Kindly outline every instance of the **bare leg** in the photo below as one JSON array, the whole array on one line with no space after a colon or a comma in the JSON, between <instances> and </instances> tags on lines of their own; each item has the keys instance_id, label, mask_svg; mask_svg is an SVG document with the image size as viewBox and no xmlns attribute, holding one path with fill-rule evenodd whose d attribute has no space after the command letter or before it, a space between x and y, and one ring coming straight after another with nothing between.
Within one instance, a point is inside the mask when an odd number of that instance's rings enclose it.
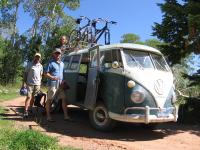
<instances>
[{"instance_id":1,"label":"bare leg","mask_svg":"<svg viewBox=\"0 0 200 150\"><path fill-rule=\"evenodd\" d=\"M46 108L47 121L48 120L52 120L52 118L50 112L51 103L51 99L47 99L45 108Z\"/></svg>"},{"instance_id":2,"label":"bare leg","mask_svg":"<svg viewBox=\"0 0 200 150\"><path fill-rule=\"evenodd\" d=\"M24 111L28 111L28 109L30 101L31 98L27 96L25 102L25 106Z\"/></svg>"},{"instance_id":3,"label":"bare leg","mask_svg":"<svg viewBox=\"0 0 200 150\"><path fill-rule=\"evenodd\" d=\"M65 99L62 98L61 101L62 99L62 107L64 114L64 119L69 119L67 108L66 102Z\"/></svg>"},{"instance_id":4,"label":"bare leg","mask_svg":"<svg viewBox=\"0 0 200 150\"><path fill-rule=\"evenodd\" d=\"M33 95L30 101L30 110L31 110L33 106L34 100L35 99Z\"/></svg>"}]
</instances>

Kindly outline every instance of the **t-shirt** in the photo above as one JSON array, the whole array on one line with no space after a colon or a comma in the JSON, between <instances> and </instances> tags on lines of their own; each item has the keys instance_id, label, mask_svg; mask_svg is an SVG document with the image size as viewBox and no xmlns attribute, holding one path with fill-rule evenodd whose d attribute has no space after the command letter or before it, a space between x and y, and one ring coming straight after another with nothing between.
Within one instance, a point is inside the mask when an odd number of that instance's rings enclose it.
<instances>
[{"instance_id":1,"label":"t-shirt","mask_svg":"<svg viewBox=\"0 0 200 150\"><path fill-rule=\"evenodd\" d=\"M57 80L54 80L48 79L48 86L60 86L58 85L62 82L63 78L63 77L64 64L61 60L59 64L56 60L55 62L55 59L51 59L53 60L50 60L45 70L45 73L48 73L55 77L58 77L59 78L58 82Z\"/></svg>"},{"instance_id":2,"label":"t-shirt","mask_svg":"<svg viewBox=\"0 0 200 150\"><path fill-rule=\"evenodd\" d=\"M43 66L39 63L35 64L34 62L30 62L30 64L29 62L25 70L25 71L27 74L26 83L29 85L41 85L41 81L43 72Z\"/></svg>"}]
</instances>

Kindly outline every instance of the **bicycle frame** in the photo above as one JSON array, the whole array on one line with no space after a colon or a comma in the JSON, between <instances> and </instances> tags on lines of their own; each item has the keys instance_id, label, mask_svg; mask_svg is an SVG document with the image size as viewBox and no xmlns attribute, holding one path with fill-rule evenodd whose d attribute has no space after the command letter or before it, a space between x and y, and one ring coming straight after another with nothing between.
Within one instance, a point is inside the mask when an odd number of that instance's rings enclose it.
<instances>
[{"instance_id":1,"label":"bicycle frame","mask_svg":"<svg viewBox=\"0 0 200 150\"><path fill-rule=\"evenodd\" d=\"M117 22L112 21L108 21L104 19L100 18L91 20L89 18L82 16L76 20L76 22L79 26L74 30L71 32L70 36L70 40L69 40L72 45L76 47L76 46L80 45L84 46L84 45L88 46L92 46L92 45L97 43L103 34L104 34L104 40L105 45L111 44L110 43L110 30L108 26L108 24L116 24ZM105 24L102 28L98 29L97 30L96 23L99 22L104 22ZM85 19L89 22L83 26L82 27L80 26L81 22L84 18Z\"/></svg>"},{"instance_id":2,"label":"bicycle frame","mask_svg":"<svg viewBox=\"0 0 200 150\"><path fill-rule=\"evenodd\" d=\"M78 41L76 42L78 43L80 41L84 43L91 43L92 41L93 35L91 22L92 22L89 18L82 16L82 17L77 19L76 22L76 23L80 25L79 26L75 31L74 29L71 33L71 36L74 31L76 37L74 39L72 36L72 40ZM82 27L80 27L81 21L81 20L85 19L88 21L87 24L86 24Z\"/></svg>"},{"instance_id":3,"label":"bicycle frame","mask_svg":"<svg viewBox=\"0 0 200 150\"><path fill-rule=\"evenodd\" d=\"M116 24L117 22L112 21L108 21L104 19L100 18L99 18L92 23L92 24L95 29L95 33L94 35L95 39L94 43L97 43L99 39L100 39L103 34L104 34L104 41L105 45L111 44L110 43L110 29L108 28L108 24ZM99 29L96 28L96 23L100 21L105 22L105 24L103 28Z\"/></svg>"}]
</instances>

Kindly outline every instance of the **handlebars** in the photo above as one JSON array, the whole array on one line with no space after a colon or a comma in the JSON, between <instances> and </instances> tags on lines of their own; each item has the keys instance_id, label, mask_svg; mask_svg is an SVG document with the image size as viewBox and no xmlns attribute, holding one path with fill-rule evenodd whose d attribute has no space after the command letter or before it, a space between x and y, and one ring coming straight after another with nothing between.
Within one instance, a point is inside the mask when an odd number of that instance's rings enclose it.
<instances>
[{"instance_id":1,"label":"handlebars","mask_svg":"<svg viewBox=\"0 0 200 150\"><path fill-rule=\"evenodd\" d=\"M117 22L113 21L108 21L107 19L99 18L95 20L97 21L95 22L105 22L106 24L110 23L111 24L117 24Z\"/></svg>"},{"instance_id":2,"label":"handlebars","mask_svg":"<svg viewBox=\"0 0 200 150\"><path fill-rule=\"evenodd\" d=\"M78 24L80 24L82 20L87 20L89 23L91 21L88 17L84 16L80 16L80 18L77 18L75 22Z\"/></svg>"},{"instance_id":3,"label":"handlebars","mask_svg":"<svg viewBox=\"0 0 200 150\"><path fill-rule=\"evenodd\" d=\"M106 19L100 18L94 19L92 20L85 16L80 16L80 18L77 18L76 21L77 24L80 24L82 20L87 20L89 24L91 21L92 26L95 27L96 27L96 23L101 22L103 22L107 24L105 25L110 24L117 24L117 22L113 21L109 21Z\"/></svg>"}]
</instances>

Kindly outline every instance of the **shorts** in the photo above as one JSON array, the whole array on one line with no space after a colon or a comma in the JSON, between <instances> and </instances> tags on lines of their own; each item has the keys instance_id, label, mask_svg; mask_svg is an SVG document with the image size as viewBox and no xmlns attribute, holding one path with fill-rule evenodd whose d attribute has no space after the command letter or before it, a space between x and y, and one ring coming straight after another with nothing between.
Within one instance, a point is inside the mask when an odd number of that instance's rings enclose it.
<instances>
[{"instance_id":1,"label":"shorts","mask_svg":"<svg viewBox=\"0 0 200 150\"><path fill-rule=\"evenodd\" d=\"M27 85L27 97L31 98L29 97L34 96L32 97L36 96L40 91L40 85Z\"/></svg>"},{"instance_id":2,"label":"shorts","mask_svg":"<svg viewBox=\"0 0 200 150\"><path fill-rule=\"evenodd\" d=\"M49 86L48 89L47 96L47 100L52 100L55 94L58 89L56 86Z\"/></svg>"},{"instance_id":3,"label":"shorts","mask_svg":"<svg viewBox=\"0 0 200 150\"><path fill-rule=\"evenodd\" d=\"M47 96L47 100L51 100L52 102L53 99L57 101L57 100L62 99L66 100L67 98L65 91L66 93L66 91L61 88L62 87L57 88L54 86L48 88Z\"/></svg>"}]
</instances>

